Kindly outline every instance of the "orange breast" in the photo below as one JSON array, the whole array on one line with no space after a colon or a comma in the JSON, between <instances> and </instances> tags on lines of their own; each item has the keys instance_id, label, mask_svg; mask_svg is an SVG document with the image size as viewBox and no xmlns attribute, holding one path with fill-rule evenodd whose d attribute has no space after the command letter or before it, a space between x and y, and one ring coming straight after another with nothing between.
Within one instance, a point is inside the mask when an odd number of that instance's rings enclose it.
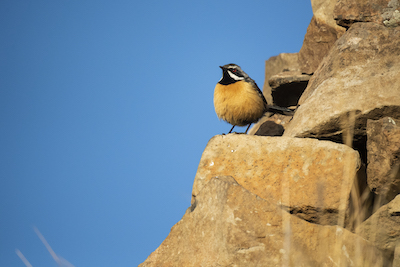
<instances>
[{"instance_id":1,"label":"orange breast","mask_svg":"<svg viewBox=\"0 0 400 267\"><path fill-rule=\"evenodd\" d=\"M214 105L217 116L222 119L233 125L243 126L257 121L262 117L266 110L263 100L258 94L258 92L253 89L249 83L242 81L227 85L217 84L214 91Z\"/></svg>"}]
</instances>

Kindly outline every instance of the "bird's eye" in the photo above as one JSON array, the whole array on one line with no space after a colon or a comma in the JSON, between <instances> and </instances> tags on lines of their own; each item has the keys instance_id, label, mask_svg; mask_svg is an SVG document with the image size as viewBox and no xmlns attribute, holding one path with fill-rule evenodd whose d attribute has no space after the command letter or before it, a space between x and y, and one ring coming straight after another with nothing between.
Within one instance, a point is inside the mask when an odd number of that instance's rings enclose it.
<instances>
[{"instance_id":1,"label":"bird's eye","mask_svg":"<svg viewBox=\"0 0 400 267\"><path fill-rule=\"evenodd\" d=\"M236 69L232 69L231 71L232 73L236 73L237 70Z\"/></svg>"}]
</instances>

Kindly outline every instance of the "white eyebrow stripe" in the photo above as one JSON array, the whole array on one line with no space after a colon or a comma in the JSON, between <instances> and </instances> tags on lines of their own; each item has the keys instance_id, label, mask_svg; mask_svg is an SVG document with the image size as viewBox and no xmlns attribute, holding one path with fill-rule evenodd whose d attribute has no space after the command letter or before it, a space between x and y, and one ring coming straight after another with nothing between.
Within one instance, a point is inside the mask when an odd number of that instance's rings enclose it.
<instances>
[{"instance_id":1,"label":"white eyebrow stripe","mask_svg":"<svg viewBox=\"0 0 400 267\"><path fill-rule=\"evenodd\" d=\"M230 77L235 80L237 81L240 80L244 80L244 77L240 77L236 75L233 73L228 69L227 71Z\"/></svg>"}]
</instances>

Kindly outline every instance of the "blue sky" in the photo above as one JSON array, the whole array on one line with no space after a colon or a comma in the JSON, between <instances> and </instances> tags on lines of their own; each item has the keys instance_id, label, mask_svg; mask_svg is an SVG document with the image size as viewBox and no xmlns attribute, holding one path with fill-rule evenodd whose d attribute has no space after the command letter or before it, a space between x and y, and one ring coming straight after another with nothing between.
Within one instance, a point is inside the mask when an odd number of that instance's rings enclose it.
<instances>
[{"instance_id":1,"label":"blue sky","mask_svg":"<svg viewBox=\"0 0 400 267\"><path fill-rule=\"evenodd\" d=\"M136 266L158 247L167 236L172 226L179 221L190 204L192 184L202 152L211 136L230 131L231 125L217 119L213 106L213 89L221 75L220 64L237 63L262 87L264 80L264 61L282 52L293 53L300 50L312 13L310 1L150 1L2 0L0 4L0 124L0 266L25 266L14 250L19 249L32 266L57 266L33 228L38 229L55 252L75 266Z\"/></svg>"}]
</instances>

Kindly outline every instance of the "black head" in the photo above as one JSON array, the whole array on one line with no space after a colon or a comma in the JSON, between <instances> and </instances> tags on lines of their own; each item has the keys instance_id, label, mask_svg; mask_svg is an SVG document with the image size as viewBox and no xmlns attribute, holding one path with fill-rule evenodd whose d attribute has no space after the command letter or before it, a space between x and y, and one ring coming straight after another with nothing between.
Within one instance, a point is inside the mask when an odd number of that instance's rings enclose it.
<instances>
[{"instance_id":1,"label":"black head","mask_svg":"<svg viewBox=\"0 0 400 267\"><path fill-rule=\"evenodd\" d=\"M238 65L234 64L228 64L219 67L222 69L223 73L221 80L220 79L219 83L225 85L237 82L249 77Z\"/></svg>"}]
</instances>

